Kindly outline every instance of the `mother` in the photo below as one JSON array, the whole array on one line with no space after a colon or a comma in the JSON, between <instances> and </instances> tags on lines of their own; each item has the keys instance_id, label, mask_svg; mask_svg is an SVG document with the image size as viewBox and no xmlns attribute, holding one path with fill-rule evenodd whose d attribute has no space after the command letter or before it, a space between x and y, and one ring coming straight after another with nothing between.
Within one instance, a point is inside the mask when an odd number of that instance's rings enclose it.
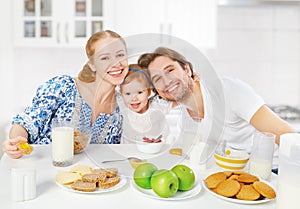
<instances>
[{"instance_id":1,"label":"mother","mask_svg":"<svg viewBox=\"0 0 300 209\"><path fill-rule=\"evenodd\" d=\"M123 82L124 78L128 72L127 51L125 41L117 33L108 30L93 34L89 39L86 45L86 53L89 59L88 63L84 66L77 78L73 78L67 75L58 76L51 79L46 82L39 87L32 101L31 107L26 108L24 112L16 115L13 119L9 137L2 145L3 151L7 153L11 158L19 158L23 156L22 152L17 145L20 142L27 142L31 144L47 144L51 142L51 124L53 119L58 118L63 118L70 121L73 116L76 101L81 101L81 106L79 123L88 128L92 128L93 132L91 143L120 143L122 128L122 120L116 100L116 96L115 87Z\"/></svg>"}]
</instances>

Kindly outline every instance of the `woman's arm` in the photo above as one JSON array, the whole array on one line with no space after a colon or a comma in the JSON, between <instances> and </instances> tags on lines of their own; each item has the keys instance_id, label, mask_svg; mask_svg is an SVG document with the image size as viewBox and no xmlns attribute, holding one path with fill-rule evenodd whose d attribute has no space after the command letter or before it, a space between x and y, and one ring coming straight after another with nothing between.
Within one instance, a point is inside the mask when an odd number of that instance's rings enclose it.
<instances>
[{"instance_id":1,"label":"woman's arm","mask_svg":"<svg viewBox=\"0 0 300 209\"><path fill-rule=\"evenodd\" d=\"M75 101L74 97L75 91L76 86L74 81L71 77L67 76L58 76L53 78L52 78L39 86L32 100L32 104L28 107L22 112L13 117L12 124L17 124L23 127L27 130L28 135L27 139L29 144L34 144L51 143L51 125L53 117L63 117L67 120L71 119L73 114L72 110L74 106ZM12 134L17 134L19 133L16 129Z\"/></svg>"},{"instance_id":2,"label":"woman's arm","mask_svg":"<svg viewBox=\"0 0 300 209\"><path fill-rule=\"evenodd\" d=\"M19 149L17 145L21 142L27 142L28 134L28 133L24 127L20 125L16 124L15 124L11 127L9 135L9 139L3 142L2 146L2 150L10 157L15 159L19 158L23 156L23 151Z\"/></svg>"},{"instance_id":3,"label":"woman's arm","mask_svg":"<svg viewBox=\"0 0 300 209\"><path fill-rule=\"evenodd\" d=\"M9 137L10 139L15 138L19 136L20 136L27 139L28 137L28 133L26 129L22 126L17 124L16 124L12 125L12 126L9 133Z\"/></svg>"},{"instance_id":4,"label":"woman's arm","mask_svg":"<svg viewBox=\"0 0 300 209\"><path fill-rule=\"evenodd\" d=\"M296 132L288 123L280 118L271 110L265 105L262 106L262 107L257 110L251 119L250 122L256 129L262 132L270 132L276 134L276 142L279 146L280 140L280 135L286 133L291 133Z\"/></svg>"}]
</instances>

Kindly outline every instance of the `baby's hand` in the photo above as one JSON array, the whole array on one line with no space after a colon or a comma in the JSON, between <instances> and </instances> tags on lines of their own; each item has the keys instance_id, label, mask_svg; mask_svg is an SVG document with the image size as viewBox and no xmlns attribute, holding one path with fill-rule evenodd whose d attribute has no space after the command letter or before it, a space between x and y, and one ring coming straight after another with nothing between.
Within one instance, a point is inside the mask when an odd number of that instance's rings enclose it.
<instances>
[{"instance_id":1,"label":"baby's hand","mask_svg":"<svg viewBox=\"0 0 300 209\"><path fill-rule=\"evenodd\" d=\"M24 153L22 149L19 148L18 144L21 143L27 143L27 139L21 136L17 136L19 137L14 138L4 141L2 145L2 149L8 156L12 158L17 159L22 157Z\"/></svg>"}]
</instances>

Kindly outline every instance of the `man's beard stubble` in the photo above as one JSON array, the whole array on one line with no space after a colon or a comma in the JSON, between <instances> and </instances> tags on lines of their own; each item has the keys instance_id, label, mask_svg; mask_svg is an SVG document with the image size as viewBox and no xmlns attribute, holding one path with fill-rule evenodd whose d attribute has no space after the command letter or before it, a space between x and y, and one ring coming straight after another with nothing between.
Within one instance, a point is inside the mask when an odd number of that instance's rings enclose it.
<instances>
[{"instance_id":1,"label":"man's beard stubble","mask_svg":"<svg viewBox=\"0 0 300 209\"><path fill-rule=\"evenodd\" d=\"M177 102L182 103L184 104L189 98L192 94L193 83L191 82L193 82L189 77L185 79L184 82L181 83L183 84L182 87L183 87L181 91L176 97L176 94L174 100ZM184 85L185 84L187 85Z\"/></svg>"}]
</instances>

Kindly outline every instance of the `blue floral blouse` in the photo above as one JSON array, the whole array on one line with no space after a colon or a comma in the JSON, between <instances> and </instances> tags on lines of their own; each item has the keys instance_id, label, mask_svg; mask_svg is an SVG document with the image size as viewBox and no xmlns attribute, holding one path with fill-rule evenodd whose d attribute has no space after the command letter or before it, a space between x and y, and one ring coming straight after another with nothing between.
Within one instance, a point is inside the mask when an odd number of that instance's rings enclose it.
<instances>
[{"instance_id":1,"label":"blue floral blouse","mask_svg":"<svg viewBox=\"0 0 300 209\"><path fill-rule=\"evenodd\" d=\"M78 129L88 129L92 131L91 143L104 143L115 144L120 143L121 138L123 118L120 113L119 106L113 113L107 114L101 113L91 126L90 122L92 115L92 108L82 99L76 86L75 80L71 76L65 75L55 77L38 87L36 94L32 101L32 105L26 108L23 113L17 114L13 119L12 124L18 124L24 127L29 134L28 143L35 144L47 144L51 143L51 127L53 119L63 119L70 122L73 118L75 110L75 106L80 100L80 111L78 119ZM79 95L78 100L76 100L76 95Z\"/></svg>"}]
</instances>

